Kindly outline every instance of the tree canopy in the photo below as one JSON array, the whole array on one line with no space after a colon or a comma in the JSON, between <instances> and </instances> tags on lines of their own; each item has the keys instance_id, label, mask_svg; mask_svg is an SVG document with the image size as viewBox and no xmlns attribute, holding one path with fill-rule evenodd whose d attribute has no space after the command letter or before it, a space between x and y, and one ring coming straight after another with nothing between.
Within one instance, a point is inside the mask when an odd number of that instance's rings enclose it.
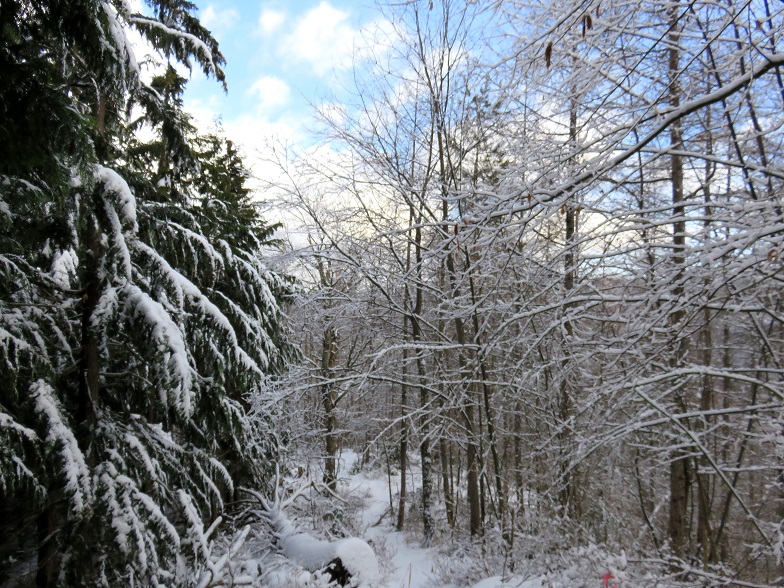
<instances>
[{"instance_id":1,"label":"tree canopy","mask_svg":"<svg viewBox=\"0 0 784 588\"><path fill-rule=\"evenodd\" d=\"M275 230L259 216L246 185L248 175L235 147L219 133L200 137L182 109L184 82L175 65L197 66L223 84L223 58L214 39L194 15L195 6L187 2L152 2L145 13L133 13L126 2L68 1L56 2L5 2L0 10L0 333L0 490L2 494L3 580L34 574L37 586L193 585L210 557L208 539L239 483L265 487L277 459L277 440L267 415L256 412L254 401L291 356L279 308L291 291L291 280L269 270L261 260ZM127 34L134 28L157 52L164 66L148 84L143 80Z\"/></svg>"}]
</instances>

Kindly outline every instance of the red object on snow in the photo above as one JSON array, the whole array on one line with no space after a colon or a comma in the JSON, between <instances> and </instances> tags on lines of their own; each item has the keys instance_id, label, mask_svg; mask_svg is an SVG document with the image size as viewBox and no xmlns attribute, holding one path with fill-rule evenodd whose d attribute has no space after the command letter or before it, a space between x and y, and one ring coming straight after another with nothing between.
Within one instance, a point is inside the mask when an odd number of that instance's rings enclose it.
<instances>
[{"instance_id":1,"label":"red object on snow","mask_svg":"<svg viewBox=\"0 0 784 588\"><path fill-rule=\"evenodd\" d=\"M612 572L608 572L603 575L603 587L606 588L610 587L610 580L614 579L614 574L613 576ZM619 584L617 582L613 582L612 584L612 588L618 588Z\"/></svg>"}]
</instances>

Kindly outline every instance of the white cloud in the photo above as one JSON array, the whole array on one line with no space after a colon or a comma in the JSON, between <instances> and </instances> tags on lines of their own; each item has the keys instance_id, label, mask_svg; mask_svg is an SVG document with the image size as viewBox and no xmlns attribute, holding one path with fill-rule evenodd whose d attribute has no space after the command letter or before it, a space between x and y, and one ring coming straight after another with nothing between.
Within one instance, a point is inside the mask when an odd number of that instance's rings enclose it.
<instances>
[{"instance_id":1,"label":"white cloud","mask_svg":"<svg viewBox=\"0 0 784 588\"><path fill-rule=\"evenodd\" d=\"M265 34L270 34L275 32L282 26L286 19L286 15L284 11L268 8L263 8L259 18L259 30Z\"/></svg>"},{"instance_id":2,"label":"white cloud","mask_svg":"<svg viewBox=\"0 0 784 588\"><path fill-rule=\"evenodd\" d=\"M200 20L204 27L211 31L217 36L224 34L230 31L238 20L239 14L235 8L218 9L210 3L203 11L200 16Z\"/></svg>"},{"instance_id":3,"label":"white cloud","mask_svg":"<svg viewBox=\"0 0 784 588\"><path fill-rule=\"evenodd\" d=\"M282 79L272 76L263 76L254 82L249 89L249 93L259 98L258 108L263 111L284 105L288 103L290 92L290 86Z\"/></svg>"},{"instance_id":4,"label":"white cloud","mask_svg":"<svg viewBox=\"0 0 784 588\"><path fill-rule=\"evenodd\" d=\"M351 14L334 6L327 0L322 0L317 6L304 13L296 22L292 31L283 38L278 50L280 54L306 64L310 67L314 74L325 77L334 71L347 70L359 61L372 61L379 58L389 49L395 35L393 25L383 18L371 21L358 28L354 28L351 23Z\"/></svg>"},{"instance_id":5,"label":"white cloud","mask_svg":"<svg viewBox=\"0 0 784 588\"><path fill-rule=\"evenodd\" d=\"M294 58L307 63L317 75L324 76L334 69L345 69L349 67L355 44L359 36L359 31L347 24L349 14L332 6L324 0L318 6L308 11L297 23L293 31L284 42Z\"/></svg>"}]
</instances>

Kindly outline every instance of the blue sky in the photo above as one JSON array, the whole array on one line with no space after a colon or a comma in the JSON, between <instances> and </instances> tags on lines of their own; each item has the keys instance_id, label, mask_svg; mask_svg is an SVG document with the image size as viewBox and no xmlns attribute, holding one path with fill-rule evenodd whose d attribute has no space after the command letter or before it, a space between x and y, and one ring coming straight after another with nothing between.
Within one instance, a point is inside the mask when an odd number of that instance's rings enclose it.
<instances>
[{"instance_id":1,"label":"blue sky","mask_svg":"<svg viewBox=\"0 0 784 588\"><path fill-rule=\"evenodd\" d=\"M194 71L185 96L186 107L203 127L219 116L228 137L243 145L246 156L254 160L253 151L260 148L265 138L274 135L298 144L307 140L307 128L311 126L312 109L309 104L333 98L340 99L340 81L348 75L355 49L363 45L367 37L385 26L378 11L369 3L340 0L300 0L285 2L278 0L198 0L201 22L216 35L227 61L226 72L229 91L225 95L219 84Z\"/></svg>"}]
</instances>

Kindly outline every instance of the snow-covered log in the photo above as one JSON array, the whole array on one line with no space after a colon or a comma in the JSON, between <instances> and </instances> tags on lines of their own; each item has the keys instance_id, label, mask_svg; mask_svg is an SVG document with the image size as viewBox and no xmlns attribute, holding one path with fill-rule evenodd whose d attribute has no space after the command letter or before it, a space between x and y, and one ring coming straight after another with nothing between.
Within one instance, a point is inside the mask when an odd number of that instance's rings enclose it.
<instances>
[{"instance_id":1,"label":"snow-covered log","mask_svg":"<svg viewBox=\"0 0 784 588\"><path fill-rule=\"evenodd\" d=\"M268 501L255 492L248 491L258 499L263 508L262 515L273 528L280 553L285 557L310 572L324 571L341 585L348 585L363 588L371 588L375 586L379 577L378 562L375 553L367 542L357 537L350 537L331 541L321 540L304 531L298 529L284 512L284 506L277 497L274 502Z\"/></svg>"}]
</instances>

